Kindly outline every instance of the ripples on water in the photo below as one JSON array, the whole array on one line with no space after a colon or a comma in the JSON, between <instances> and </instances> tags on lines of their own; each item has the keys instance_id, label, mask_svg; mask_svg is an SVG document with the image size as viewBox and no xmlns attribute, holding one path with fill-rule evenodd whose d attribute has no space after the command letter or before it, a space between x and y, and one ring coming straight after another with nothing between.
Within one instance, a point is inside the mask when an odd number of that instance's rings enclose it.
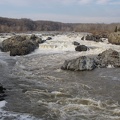
<instances>
[{"instance_id":1,"label":"ripples on water","mask_svg":"<svg viewBox=\"0 0 120 120\"><path fill-rule=\"evenodd\" d=\"M68 47L64 49L66 42L63 43L63 49L64 50L60 51L61 47L55 48L57 47L49 48L51 45L46 49L46 47L40 46L40 48L30 55L18 57L9 57L8 53L1 53L0 60L0 67L1 65L0 74L0 79L2 83L7 89L6 94L9 94L6 98L7 104L4 100L0 106L2 107L6 104L5 108L0 110L0 115L2 116L0 119L7 120L41 120L39 119L46 120L120 120L120 95L119 97L120 89L120 77L119 68L97 69L93 71L78 72L68 71L64 71L60 69L60 68L63 63L65 59L71 59L81 55L87 55L96 54L95 51L100 52L105 49L105 44L108 48L112 46L107 46L106 43L89 43L87 44L96 48L86 52L79 53L74 51L72 44L68 44L69 40L71 42L73 38L68 39L66 36L60 37L60 40L66 39ZM78 41L81 37L77 37L73 39ZM56 37L50 42L52 45ZM48 49L49 50L49 54L45 51ZM102 48L99 48L101 44ZM60 42L56 45L59 46L59 44ZM116 48L118 49L118 45Z\"/></svg>"}]
</instances>

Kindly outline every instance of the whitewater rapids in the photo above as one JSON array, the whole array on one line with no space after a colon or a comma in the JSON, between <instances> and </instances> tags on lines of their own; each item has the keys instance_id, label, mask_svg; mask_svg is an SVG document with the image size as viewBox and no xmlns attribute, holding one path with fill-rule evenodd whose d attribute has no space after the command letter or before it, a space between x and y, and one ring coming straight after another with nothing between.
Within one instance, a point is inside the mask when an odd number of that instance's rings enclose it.
<instances>
[{"instance_id":1,"label":"whitewater rapids","mask_svg":"<svg viewBox=\"0 0 120 120\"><path fill-rule=\"evenodd\" d=\"M0 102L0 119L3 120L50 120L120 120L120 95L119 97L120 89L120 75L119 68L112 68L110 65L109 68L103 68L92 71L77 72L71 71L64 71L60 69L61 65L65 62L63 60L76 58L80 56L87 55L91 56L96 55L102 52L107 49L111 48L120 52L120 46L109 44L106 38L103 42L97 42L82 40L80 39L87 34L85 33L72 33L53 35L44 35L36 33L36 34L44 40L48 37L52 37L52 40L48 40L44 43L39 45L39 48L29 55L23 56L10 57L8 53L0 52L0 81L7 90L6 91L7 96L5 101ZM73 43L75 41L79 42L81 45L85 45L90 48L89 51L80 52L76 52Z\"/></svg>"}]
</instances>

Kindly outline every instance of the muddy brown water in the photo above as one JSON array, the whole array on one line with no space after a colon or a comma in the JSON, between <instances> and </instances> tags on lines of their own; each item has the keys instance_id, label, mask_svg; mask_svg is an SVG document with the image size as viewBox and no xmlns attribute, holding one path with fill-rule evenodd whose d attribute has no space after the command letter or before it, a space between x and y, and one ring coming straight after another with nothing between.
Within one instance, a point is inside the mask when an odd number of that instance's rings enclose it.
<instances>
[{"instance_id":1,"label":"muddy brown water","mask_svg":"<svg viewBox=\"0 0 120 120\"><path fill-rule=\"evenodd\" d=\"M120 120L120 68L106 68L96 69L92 71L81 71L83 72L77 71L65 71L60 69L60 68L66 58L71 57L67 51L66 53L46 54L32 54L27 56L15 57L11 57L6 53L1 53L0 70L0 82L7 88L6 92L7 96L5 99L7 103L3 109L6 111L11 111L16 113L25 114L23 113L36 117L33 119L38 120L42 119L45 120ZM5 118L8 120L16 119L17 120L19 116L13 117L13 119L10 114L10 116ZM32 117L28 119L32 119ZM20 118L23 120L25 119Z\"/></svg>"}]
</instances>

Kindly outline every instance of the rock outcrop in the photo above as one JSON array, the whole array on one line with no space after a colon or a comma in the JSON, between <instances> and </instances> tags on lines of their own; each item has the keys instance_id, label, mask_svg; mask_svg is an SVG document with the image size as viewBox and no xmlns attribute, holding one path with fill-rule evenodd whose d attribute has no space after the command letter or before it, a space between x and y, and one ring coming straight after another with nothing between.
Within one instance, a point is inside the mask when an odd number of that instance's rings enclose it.
<instances>
[{"instance_id":1,"label":"rock outcrop","mask_svg":"<svg viewBox=\"0 0 120 120\"><path fill-rule=\"evenodd\" d=\"M71 60L66 60L61 68L61 69L66 70L80 71L91 70L95 69L96 68L104 68L102 67L107 68L109 66L116 67L120 67L120 53L114 50L110 49L108 50L107 50L103 52L97 56L93 58L91 58L87 56L82 56L78 58Z\"/></svg>"},{"instance_id":2,"label":"rock outcrop","mask_svg":"<svg viewBox=\"0 0 120 120\"><path fill-rule=\"evenodd\" d=\"M61 68L61 69L66 70L81 71L88 70L92 70L96 68L96 63L94 59L89 57L83 56L80 57L76 59L70 60L66 60Z\"/></svg>"},{"instance_id":3,"label":"rock outcrop","mask_svg":"<svg viewBox=\"0 0 120 120\"><path fill-rule=\"evenodd\" d=\"M80 45L80 43L75 41L72 43L72 44L76 46Z\"/></svg>"},{"instance_id":4,"label":"rock outcrop","mask_svg":"<svg viewBox=\"0 0 120 120\"><path fill-rule=\"evenodd\" d=\"M108 35L108 41L113 44L120 45L120 32L115 32Z\"/></svg>"},{"instance_id":5,"label":"rock outcrop","mask_svg":"<svg viewBox=\"0 0 120 120\"><path fill-rule=\"evenodd\" d=\"M110 49L108 50L107 50L98 55L97 60L98 60L97 64L98 62L98 67L106 67L110 65L114 67L120 67L120 53L114 50Z\"/></svg>"},{"instance_id":6,"label":"rock outcrop","mask_svg":"<svg viewBox=\"0 0 120 120\"><path fill-rule=\"evenodd\" d=\"M2 44L1 49L3 52L7 52L10 51L10 55L12 56L21 55L25 55L30 53L35 50L35 49L39 47L39 43L42 43L42 39L38 37L35 35L28 36L26 35L17 35L15 36L14 36L3 41Z\"/></svg>"},{"instance_id":7,"label":"rock outcrop","mask_svg":"<svg viewBox=\"0 0 120 120\"><path fill-rule=\"evenodd\" d=\"M88 47L84 45L78 45L75 49L75 50L80 52L83 51L87 51L88 49Z\"/></svg>"}]
</instances>

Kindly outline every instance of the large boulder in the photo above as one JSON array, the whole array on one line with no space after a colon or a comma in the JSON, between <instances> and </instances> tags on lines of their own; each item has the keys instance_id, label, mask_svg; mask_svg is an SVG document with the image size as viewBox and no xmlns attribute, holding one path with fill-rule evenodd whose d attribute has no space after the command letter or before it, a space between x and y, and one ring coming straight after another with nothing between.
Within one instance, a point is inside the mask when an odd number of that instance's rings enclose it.
<instances>
[{"instance_id":1,"label":"large boulder","mask_svg":"<svg viewBox=\"0 0 120 120\"><path fill-rule=\"evenodd\" d=\"M42 43L42 39L34 35L29 36L27 35L18 35L14 36L3 41L2 44L1 50L4 52L6 52L10 51L10 55L12 56L21 55L25 55L30 53L35 50L35 49L39 47L39 43Z\"/></svg>"},{"instance_id":2,"label":"large boulder","mask_svg":"<svg viewBox=\"0 0 120 120\"><path fill-rule=\"evenodd\" d=\"M79 52L83 51L87 51L88 49L88 47L84 45L80 45L75 48L76 51L81 51Z\"/></svg>"},{"instance_id":3,"label":"large boulder","mask_svg":"<svg viewBox=\"0 0 120 120\"><path fill-rule=\"evenodd\" d=\"M113 44L120 45L120 32L115 32L108 35L108 41Z\"/></svg>"},{"instance_id":4,"label":"large boulder","mask_svg":"<svg viewBox=\"0 0 120 120\"><path fill-rule=\"evenodd\" d=\"M114 50L110 49L107 50L98 55L97 60L98 58L97 64L98 62L98 67L106 67L110 65L114 67L120 67L120 53Z\"/></svg>"},{"instance_id":5,"label":"large boulder","mask_svg":"<svg viewBox=\"0 0 120 120\"><path fill-rule=\"evenodd\" d=\"M95 69L97 66L97 68L101 68L105 67L106 68L110 66L113 67L120 67L120 53L114 50L110 49L108 50L107 50L99 54L97 57L91 58L87 56L82 56L78 58L70 60L65 60L64 64L62 65L61 69L66 70L80 71L91 70Z\"/></svg>"},{"instance_id":6,"label":"large boulder","mask_svg":"<svg viewBox=\"0 0 120 120\"><path fill-rule=\"evenodd\" d=\"M94 59L95 58L85 57L87 56L82 56L76 59L70 60L66 60L61 68L61 69L66 70L80 71L91 70L92 70L96 68L96 63Z\"/></svg>"}]
</instances>

